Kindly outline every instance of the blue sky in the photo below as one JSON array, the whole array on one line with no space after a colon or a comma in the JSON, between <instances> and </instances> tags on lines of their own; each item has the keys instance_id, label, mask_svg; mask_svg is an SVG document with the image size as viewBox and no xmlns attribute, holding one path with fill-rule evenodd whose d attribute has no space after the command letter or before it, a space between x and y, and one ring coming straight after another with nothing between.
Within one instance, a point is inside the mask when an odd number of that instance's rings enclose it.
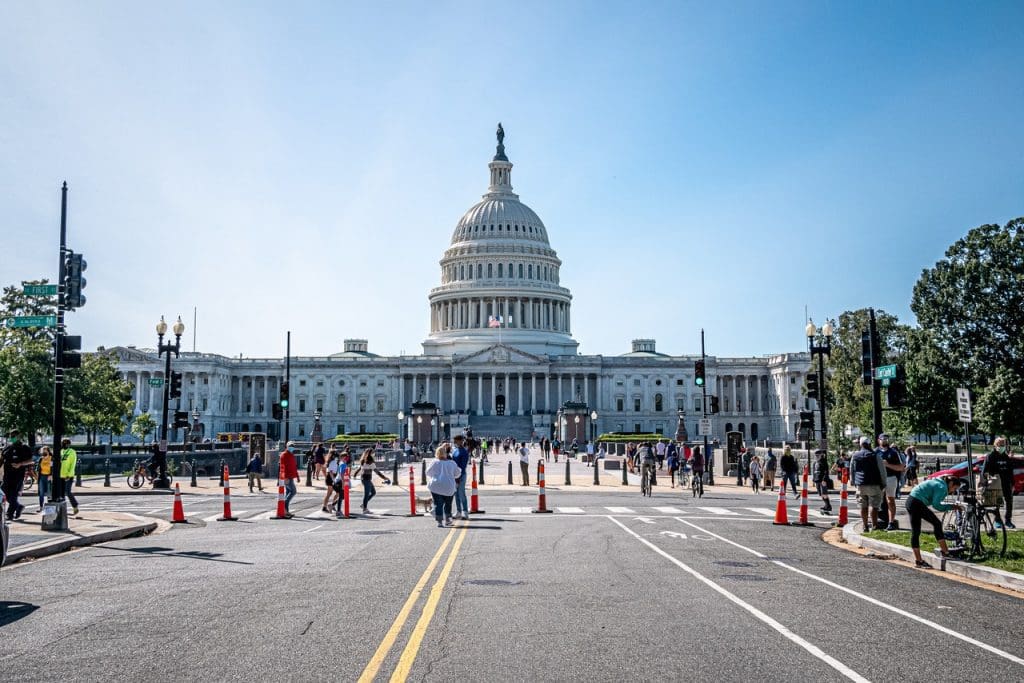
<instances>
[{"instance_id":1,"label":"blue sky","mask_svg":"<svg viewBox=\"0 0 1024 683\"><path fill-rule=\"evenodd\" d=\"M55 274L60 182L70 184L69 246L87 255L88 305L67 319L86 347L155 343L153 326L161 313L186 319L190 349L193 305L198 307L197 349L229 355L281 356L288 328L297 354L322 355L340 350L344 337L366 337L377 354L418 353L429 328L427 292L440 281L438 262L459 217L486 189L495 123L503 121L516 192L540 215L563 262L562 283L573 291L573 331L583 353L622 354L636 337L656 337L659 350L676 354L699 353L699 328L706 328L709 355L754 355L803 350L804 309L816 319L871 305L912 321L908 304L915 279L972 226L1024 215L1024 3L980 3L697 3L523 2L505 6L465 1L448 3L38 3L0 3L0 284Z\"/></svg>"}]
</instances>

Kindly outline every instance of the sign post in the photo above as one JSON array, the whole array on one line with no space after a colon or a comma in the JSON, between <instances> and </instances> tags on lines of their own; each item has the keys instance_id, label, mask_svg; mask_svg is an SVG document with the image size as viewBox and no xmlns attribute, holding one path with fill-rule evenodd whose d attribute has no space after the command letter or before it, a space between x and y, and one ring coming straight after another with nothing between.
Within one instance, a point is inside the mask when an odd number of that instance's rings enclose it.
<instances>
[{"instance_id":1,"label":"sign post","mask_svg":"<svg viewBox=\"0 0 1024 683\"><path fill-rule=\"evenodd\" d=\"M958 413L960 421L964 423L965 444L967 459L968 485L968 490L973 494L975 491L975 481L973 465L972 450L970 434L970 424L972 420L972 410L970 393L968 389L962 387L956 389L957 405Z\"/></svg>"},{"instance_id":2,"label":"sign post","mask_svg":"<svg viewBox=\"0 0 1024 683\"><path fill-rule=\"evenodd\" d=\"M711 424L712 422L711 418L701 418L699 422L699 427L698 436L711 436L712 432L712 428Z\"/></svg>"},{"instance_id":3,"label":"sign post","mask_svg":"<svg viewBox=\"0 0 1024 683\"><path fill-rule=\"evenodd\" d=\"M23 294L31 296L53 296L57 295L57 284L23 284Z\"/></svg>"}]
</instances>

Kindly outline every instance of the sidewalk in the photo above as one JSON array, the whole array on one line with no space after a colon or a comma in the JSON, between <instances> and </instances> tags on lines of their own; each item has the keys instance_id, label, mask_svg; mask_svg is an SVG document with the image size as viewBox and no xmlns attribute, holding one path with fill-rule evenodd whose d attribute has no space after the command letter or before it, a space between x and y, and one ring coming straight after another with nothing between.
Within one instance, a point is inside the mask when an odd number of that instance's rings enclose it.
<instances>
[{"instance_id":1,"label":"sidewalk","mask_svg":"<svg viewBox=\"0 0 1024 683\"><path fill-rule=\"evenodd\" d=\"M122 512L93 511L89 510L69 519L69 532L50 532L40 530L40 516L36 514L23 515L21 519L10 522L9 552L6 562L7 566L29 557L35 559L66 551L72 548L103 543L132 536L151 533L161 524L156 520Z\"/></svg>"}]
</instances>

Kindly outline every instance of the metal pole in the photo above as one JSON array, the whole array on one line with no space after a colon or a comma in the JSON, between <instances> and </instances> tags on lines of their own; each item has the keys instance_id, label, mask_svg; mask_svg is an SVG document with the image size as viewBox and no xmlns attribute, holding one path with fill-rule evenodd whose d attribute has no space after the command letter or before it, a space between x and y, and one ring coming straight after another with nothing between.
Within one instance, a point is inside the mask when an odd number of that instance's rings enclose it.
<instances>
[{"instance_id":1,"label":"metal pole","mask_svg":"<svg viewBox=\"0 0 1024 683\"><path fill-rule=\"evenodd\" d=\"M284 413L284 440L286 445L289 440L290 428L290 347L290 331L288 331L286 338L286 357L285 380L289 386L288 404L285 408Z\"/></svg>"},{"instance_id":2,"label":"metal pole","mask_svg":"<svg viewBox=\"0 0 1024 683\"><path fill-rule=\"evenodd\" d=\"M65 295L64 289L66 245L67 194L68 188L66 181L62 185L61 213L59 237L59 257L57 287L58 294L57 309L57 324L54 342L55 372L54 393L53 445L54 461L51 478L52 482L49 502L56 507L56 517L51 524L41 524L42 530L68 531L67 508L64 499L64 487L60 472L64 421L63 408L63 385L64 381L62 351L64 331L64 317Z\"/></svg>"},{"instance_id":3,"label":"metal pole","mask_svg":"<svg viewBox=\"0 0 1024 683\"><path fill-rule=\"evenodd\" d=\"M714 463L713 454L709 454L708 434L705 434L703 440L703 450L708 478L707 485L714 485ZM702 405L703 417L706 419L708 415L707 410L707 403L706 380L702 388ZM706 360L705 351L705 340L704 331L702 327L701 332L701 354L702 362Z\"/></svg>"},{"instance_id":4,"label":"metal pole","mask_svg":"<svg viewBox=\"0 0 1024 683\"><path fill-rule=\"evenodd\" d=\"M827 455L828 451L828 439L827 432L828 428L826 418L826 395L824 363L824 349L818 348L818 372L819 402L821 426L820 425L821 437L820 447Z\"/></svg>"},{"instance_id":5,"label":"metal pole","mask_svg":"<svg viewBox=\"0 0 1024 683\"><path fill-rule=\"evenodd\" d=\"M878 435L882 433L883 427L881 401L881 385L879 380L874 377L874 368L878 367L881 363L879 342L874 309L869 309L869 332L871 339L872 377L872 412L874 439L876 444Z\"/></svg>"}]
</instances>

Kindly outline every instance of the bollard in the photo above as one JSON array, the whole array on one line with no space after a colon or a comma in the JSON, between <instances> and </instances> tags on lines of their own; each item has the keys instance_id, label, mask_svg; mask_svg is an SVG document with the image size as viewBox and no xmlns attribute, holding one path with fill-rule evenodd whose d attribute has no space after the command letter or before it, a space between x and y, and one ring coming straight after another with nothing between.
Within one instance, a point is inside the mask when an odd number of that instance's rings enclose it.
<instances>
[{"instance_id":1,"label":"bollard","mask_svg":"<svg viewBox=\"0 0 1024 683\"><path fill-rule=\"evenodd\" d=\"M104 487L111 487L110 474L110 459L106 457L105 462L105 470Z\"/></svg>"},{"instance_id":2,"label":"bollard","mask_svg":"<svg viewBox=\"0 0 1024 683\"><path fill-rule=\"evenodd\" d=\"M478 492L478 484L476 478L476 462L472 462L471 494L469 514L481 514L486 511L479 509ZM482 461L481 463L481 471L482 469Z\"/></svg>"},{"instance_id":3,"label":"bollard","mask_svg":"<svg viewBox=\"0 0 1024 683\"><path fill-rule=\"evenodd\" d=\"M314 468L315 467L314 462L315 458L311 456L307 456L306 471L306 487L312 487L312 480Z\"/></svg>"},{"instance_id":4,"label":"bollard","mask_svg":"<svg viewBox=\"0 0 1024 683\"><path fill-rule=\"evenodd\" d=\"M848 492L847 488L848 478L848 469L843 467L840 474L841 480L840 507L839 508L839 518L836 526L841 527L845 526L848 522Z\"/></svg>"},{"instance_id":5,"label":"bollard","mask_svg":"<svg viewBox=\"0 0 1024 683\"><path fill-rule=\"evenodd\" d=\"M76 460L75 477L75 484L78 488L82 486L81 469L81 460Z\"/></svg>"},{"instance_id":6,"label":"bollard","mask_svg":"<svg viewBox=\"0 0 1024 683\"><path fill-rule=\"evenodd\" d=\"M422 514L418 513L416 508L415 485L415 477L414 466L410 465L409 470L409 487L410 509L410 513L406 516L411 517L422 516Z\"/></svg>"},{"instance_id":7,"label":"bollard","mask_svg":"<svg viewBox=\"0 0 1024 683\"><path fill-rule=\"evenodd\" d=\"M197 473L196 462L194 458L191 462L191 476L190 487L194 488L198 486L197 481Z\"/></svg>"},{"instance_id":8,"label":"bollard","mask_svg":"<svg viewBox=\"0 0 1024 683\"><path fill-rule=\"evenodd\" d=\"M595 459L593 462L594 471L593 484L596 486L600 484L599 478L598 461L595 454Z\"/></svg>"},{"instance_id":9,"label":"bollard","mask_svg":"<svg viewBox=\"0 0 1024 683\"><path fill-rule=\"evenodd\" d=\"M343 490L343 517L347 519L351 518L350 511L351 476L350 476L351 468L346 468L344 473Z\"/></svg>"},{"instance_id":10,"label":"bollard","mask_svg":"<svg viewBox=\"0 0 1024 683\"><path fill-rule=\"evenodd\" d=\"M551 513L554 512L546 507L546 496L544 470L544 461L538 461L538 507L532 510L533 513Z\"/></svg>"},{"instance_id":11,"label":"bollard","mask_svg":"<svg viewBox=\"0 0 1024 683\"><path fill-rule=\"evenodd\" d=\"M484 482L484 461L480 459L479 467L479 471L478 484L483 486Z\"/></svg>"},{"instance_id":12,"label":"bollard","mask_svg":"<svg viewBox=\"0 0 1024 683\"><path fill-rule=\"evenodd\" d=\"M565 463L566 467L565 468L565 485L567 486L571 485L570 464L567 458Z\"/></svg>"},{"instance_id":13,"label":"bollard","mask_svg":"<svg viewBox=\"0 0 1024 683\"><path fill-rule=\"evenodd\" d=\"M808 484L809 468L805 465L802 478L801 503L799 512L798 525L807 526L811 525L808 519Z\"/></svg>"},{"instance_id":14,"label":"bollard","mask_svg":"<svg viewBox=\"0 0 1024 683\"><path fill-rule=\"evenodd\" d=\"M397 487L398 485L399 469L398 456L396 456L393 464L392 481L392 485Z\"/></svg>"},{"instance_id":15,"label":"bollard","mask_svg":"<svg viewBox=\"0 0 1024 683\"><path fill-rule=\"evenodd\" d=\"M627 458L624 458L621 463L622 465L622 485L628 485Z\"/></svg>"},{"instance_id":16,"label":"bollard","mask_svg":"<svg viewBox=\"0 0 1024 683\"><path fill-rule=\"evenodd\" d=\"M231 510L230 491L230 482L228 468L225 464L222 470L222 479L224 483L224 491L223 514L217 521L237 521L237 517L232 516Z\"/></svg>"},{"instance_id":17,"label":"bollard","mask_svg":"<svg viewBox=\"0 0 1024 683\"><path fill-rule=\"evenodd\" d=\"M426 464L424 460L421 464L421 485L426 487L427 483L426 470Z\"/></svg>"},{"instance_id":18,"label":"bollard","mask_svg":"<svg viewBox=\"0 0 1024 683\"><path fill-rule=\"evenodd\" d=\"M508 485L513 485L513 466L511 461L509 461L508 466L508 473L507 477Z\"/></svg>"}]
</instances>

